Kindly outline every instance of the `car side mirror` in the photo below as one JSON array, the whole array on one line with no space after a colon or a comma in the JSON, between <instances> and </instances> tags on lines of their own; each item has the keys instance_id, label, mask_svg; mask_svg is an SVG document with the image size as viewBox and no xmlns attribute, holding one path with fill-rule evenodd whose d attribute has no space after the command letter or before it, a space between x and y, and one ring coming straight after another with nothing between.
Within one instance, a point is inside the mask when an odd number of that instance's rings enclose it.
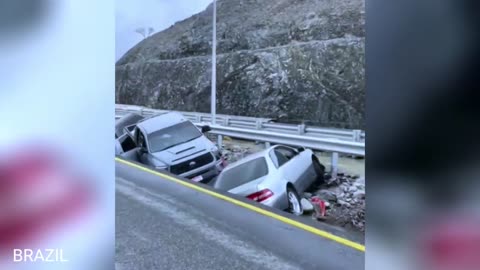
<instances>
[{"instance_id":1,"label":"car side mirror","mask_svg":"<svg viewBox=\"0 0 480 270\"><path fill-rule=\"evenodd\" d=\"M211 127L208 125L204 125L206 126L202 126L201 131L202 133L206 133L211 131Z\"/></svg>"},{"instance_id":2,"label":"car side mirror","mask_svg":"<svg viewBox=\"0 0 480 270\"><path fill-rule=\"evenodd\" d=\"M300 153L306 150L305 147L301 147L297 148L298 152Z\"/></svg>"}]
</instances>

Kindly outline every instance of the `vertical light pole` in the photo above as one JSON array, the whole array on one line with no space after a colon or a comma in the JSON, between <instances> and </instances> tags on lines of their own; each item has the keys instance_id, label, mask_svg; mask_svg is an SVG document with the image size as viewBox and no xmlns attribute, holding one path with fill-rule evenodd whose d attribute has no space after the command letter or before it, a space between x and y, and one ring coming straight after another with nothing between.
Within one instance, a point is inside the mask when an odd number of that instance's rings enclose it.
<instances>
[{"instance_id":1,"label":"vertical light pole","mask_svg":"<svg viewBox=\"0 0 480 270\"><path fill-rule=\"evenodd\" d=\"M212 124L215 125L216 123L216 0L214 0L213 3L213 15L212 48L212 69L211 88L211 110Z\"/></svg>"},{"instance_id":2,"label":"vertical light pole","mask_svg":"<svg viewBox=\"0 0 480 270\"><path fill-rule=\"evenodd\" d=\"M216 125L216 0L213 0L213 17L212 46L212 67L211 90L211 116L212 120L211 121L212 125ZM219 149L222 149L222 143L223 139L221 135L217 135L217 144Z\"/></svg>"}]
</instances>

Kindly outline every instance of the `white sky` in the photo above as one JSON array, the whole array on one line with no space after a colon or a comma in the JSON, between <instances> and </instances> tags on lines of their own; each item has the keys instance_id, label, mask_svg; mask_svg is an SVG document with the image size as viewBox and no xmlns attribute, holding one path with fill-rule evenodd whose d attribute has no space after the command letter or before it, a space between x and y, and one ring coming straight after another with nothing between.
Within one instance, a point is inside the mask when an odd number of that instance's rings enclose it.
<instances>
[{"instance_id":1,"label":"white sky","mask_svg":"<svg viewBox=\"0 0 480 270\"><path fill-rule=\"evenodd\" d=\"M115 23L116 33L115 40L116 44L115 55L116 61L131 48L144 38L134 30L140 27L153 27L156 32L162 31L172 25L176 22L182 20L202 11L213 1L211 0L115 0Z\"/></svg>"}]
</instances>

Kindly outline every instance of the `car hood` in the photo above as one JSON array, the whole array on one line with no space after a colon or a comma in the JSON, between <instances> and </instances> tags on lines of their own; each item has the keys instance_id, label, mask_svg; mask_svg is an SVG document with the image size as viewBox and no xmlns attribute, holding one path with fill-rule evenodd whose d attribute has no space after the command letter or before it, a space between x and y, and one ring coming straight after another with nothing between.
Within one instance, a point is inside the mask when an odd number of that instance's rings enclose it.
<instances>
[{"instance_id":1,"label":"car hood","mask_svg":"<svg viewBox=\"0 0 480 270\"><path fill-rule=\"evenodd\" d=\"M213 143L204 136L200 136L200 137L194 140L159 152L151 153L155 160L163 163L169 165L175 164L195 157L199 155L204 153L213 151L215 147Z\"/></svg>"}]
</instances>

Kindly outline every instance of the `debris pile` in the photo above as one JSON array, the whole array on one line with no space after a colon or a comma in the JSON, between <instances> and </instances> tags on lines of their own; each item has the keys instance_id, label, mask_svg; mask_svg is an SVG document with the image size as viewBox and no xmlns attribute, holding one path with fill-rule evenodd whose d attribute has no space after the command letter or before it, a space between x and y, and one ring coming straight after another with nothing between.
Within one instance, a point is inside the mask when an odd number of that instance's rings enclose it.
<instances>
[{"instance_id":1,"label":"debris pile","mask_svg":"<svg viewBox=\"0 0 480 270\"><path fill-rule=\"evenodd\" d=\"M247 147L232 146L227 149L228 148L224 148L223 153L223 154L226 158L226 160L230 163L240 160L252 153L248 147Z\"/></svg>"},{"instance_id":2,"label":"debris pile","mask_svg":"<svg viewBox=\"0 0 480 270\"><path fill-rule=\"evenodd\" d=\"M328 210L327 213L328 218L323 220L326 222L346 227L350 226L363 232L365 228L365 179L354 176L339 173L337 178L333 178L329 175L325 175L325 183L318 187L311 193L306 193L304 194L307 199L311 200L315 198L319 198L325 202Z\"/></svg>"},{"instance_id":3,"label":"debris pile","mask_svg":"<svg viewBox=\"0 0 480 270\"><path fill-rule=\"evenodd\" d=\"M242 141L238 140L232 141L232 139L224 135L224 143L222 146L222 153L228 162L230 164L236 161L240 160L249 155L265 149L263 144L257 144L247 141ZM216 142L216 138L211 140Z\"/></svg>"}]
</instances>

